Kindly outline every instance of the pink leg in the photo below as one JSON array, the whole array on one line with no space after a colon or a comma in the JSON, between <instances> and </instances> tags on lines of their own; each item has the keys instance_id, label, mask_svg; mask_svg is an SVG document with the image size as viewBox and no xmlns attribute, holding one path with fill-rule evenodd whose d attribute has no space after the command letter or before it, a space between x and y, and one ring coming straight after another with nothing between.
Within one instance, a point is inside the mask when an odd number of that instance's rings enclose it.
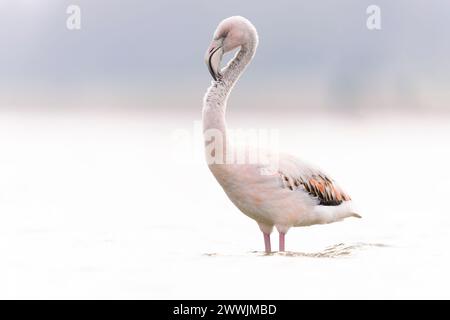
<instances>
[{"instance_id":1,"label":"pink leg","mask_svg":"<svg viewBox=\"0 0 450 320\"><path fill-rule=\"evenodd\" d=\"M280 232L279 235L279 250L280 252L284 252L285 250L285 233Z\"/></svg>"},{"instance_id":2,"label":"pink leg","mask_svg":"<svg viewBox=\"0 0 450 320\"><path fill-rule=\"evenodd\" d=\"M271 247L270 234L266 233L263 233L264 236L265 250L266 253L271 253Z\"/></svg>"}]
</instances>

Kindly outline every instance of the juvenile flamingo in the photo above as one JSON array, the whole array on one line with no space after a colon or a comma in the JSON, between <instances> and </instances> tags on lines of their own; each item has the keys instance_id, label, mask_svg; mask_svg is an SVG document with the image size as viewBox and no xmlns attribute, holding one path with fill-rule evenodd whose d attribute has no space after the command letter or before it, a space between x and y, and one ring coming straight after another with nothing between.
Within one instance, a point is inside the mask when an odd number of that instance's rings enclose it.
<instances>
[{"instance_id":1,"label":"juvenile flamingo","mask_svg":"<svg viewBox=\"0 0 450 320\"><path fill-rule=\"evenodd\" d=\"M238 79L254 56L258 43L257 31L251 22L239 15L223 20L218 26L205 56L205 61L214 80L205 95L203 106L203 128L209 168L230 199L243 213L256 221L263 234L266 254L271 252L270 234L275 226L279 233L279 252L285 251L285 234L292 227L331 223L350 217L361 217L353 212L351 199L332 179L321 171L290 155L277 155L276 169L270 174L262 170L267 167L268 163L237 163L218 160L220 154L222 160L226 159L230 150L225 119L225 114L228 96ZM221 61L224 54L237 48L241 48L225 68L221 69Z\"/></svg>"}]
</instances>

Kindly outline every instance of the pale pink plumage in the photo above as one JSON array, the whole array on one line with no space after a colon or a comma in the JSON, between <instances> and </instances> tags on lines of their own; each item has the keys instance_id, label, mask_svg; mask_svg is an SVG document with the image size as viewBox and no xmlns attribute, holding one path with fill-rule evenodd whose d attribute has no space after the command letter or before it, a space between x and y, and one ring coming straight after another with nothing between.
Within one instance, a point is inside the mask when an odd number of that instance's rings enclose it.
<instances>
[{"instance_id":1,"label":"pale pink plumage","mask_svg":"<svg viewBox=\"0 0 450 320\"><path fill-rule=\"evenodd\" d=\"M280 252L285 250L285 235L290 227L329 223L341 220L349 216L360 217L353 212L351 199L334 181L321 171L289 155L271 155L268 159L277 159L276 163L237 164L233 163L209 163L209 168L232 202L245 214L256 221L264 235L265 248L266 252L271 252L270 235L275 225L280 234L279 243ZM246 19L241 17L231 17L221 22L216 31L212 42L206 53L205 60L212 75L215 79L205 95L203 113L203 122L207 152L212 152L208 145L212 143L210 135L205 133L209 130L214 130L222 135L223 149L213 151L216 157L219 150L225 159L227 154L231 149L231 143L227 139L225 116L227 98L237 80L253 57L258 43L258 38L255 27ZM221 71L220 62L223 54L238 47L241 49L225 68Z\"/></svg>"}]
</instances>

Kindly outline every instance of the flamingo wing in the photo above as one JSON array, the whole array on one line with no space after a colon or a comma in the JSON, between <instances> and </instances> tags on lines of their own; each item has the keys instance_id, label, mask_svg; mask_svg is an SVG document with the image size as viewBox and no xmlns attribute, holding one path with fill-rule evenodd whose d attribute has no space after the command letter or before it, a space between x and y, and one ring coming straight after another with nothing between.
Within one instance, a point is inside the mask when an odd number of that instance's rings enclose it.
<instances>
[{"instance_id":1,"label":"flamingo wing","mask_svg":"<svg viewBox=\"0 0 450 320\"><path fill-rule=\"evenodd\" d=\"M343 191L337 184L336 182L323 172L304 163L297 159L290 157L281 159L278 172L282 187L294 191L304 191L312 197L318 200L318 204L324 206L337 206L341 204L345 201L349 201L351 200L350 196Z\"/></svg>"}]
</instances>

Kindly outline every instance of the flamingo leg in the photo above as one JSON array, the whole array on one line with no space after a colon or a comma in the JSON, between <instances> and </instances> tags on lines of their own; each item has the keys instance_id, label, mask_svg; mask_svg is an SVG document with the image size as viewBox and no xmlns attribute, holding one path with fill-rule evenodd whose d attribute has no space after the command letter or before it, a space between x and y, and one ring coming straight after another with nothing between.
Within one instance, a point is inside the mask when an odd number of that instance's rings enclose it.
<instances>
[{"instance_id":1,"label":"flamingo leg","mask_svg":"<svg viewBox=\"0 0 450 320\"><path fill-rule=\"evenodd\" d=\"M284 252L285 250L285 233L281 232L279 234L279 250L280 252Z\"/></svg>"},{"instance_id":2,"label":"flamingo leg","mask_svg":"<svg viewBox=\"0 0 450 320\"><path fill-rule=\"evenodd\" d=\"M267 253L271 253L271 245L270 234L268 233L264 233L263 231L264 238L265 248L265 252Z\"/></svg>"}]
</instances>

